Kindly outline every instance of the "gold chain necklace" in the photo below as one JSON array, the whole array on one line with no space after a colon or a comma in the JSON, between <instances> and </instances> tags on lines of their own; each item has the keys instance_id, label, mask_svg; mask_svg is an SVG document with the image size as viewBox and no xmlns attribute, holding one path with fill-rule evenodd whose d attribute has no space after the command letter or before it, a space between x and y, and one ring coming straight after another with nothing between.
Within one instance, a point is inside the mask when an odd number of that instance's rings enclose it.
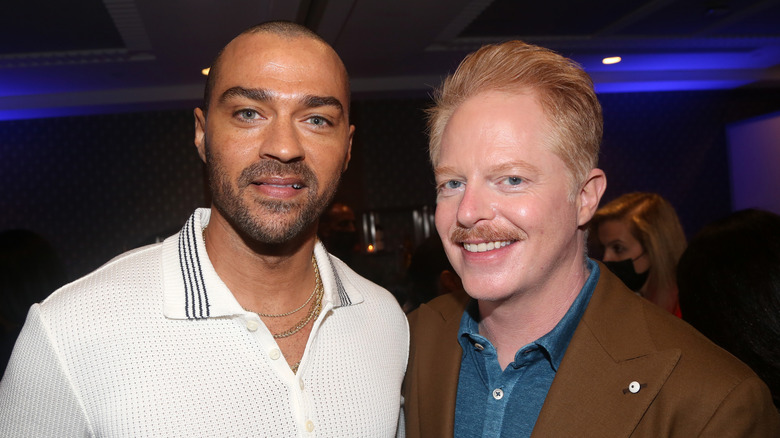
<instances>
[{"instance_id":1,"label":"gold chain necklace","mask_svg":"<svg viewBox=\"0 0 780 438\"><path fill-rule=\"evenodd\" d=\"M317 291L321 286L321 281L316 261L313 253L312 256L312 264L314 268L315 272L315 279L316 281L315 286L310 295L307 299L302 305L295 309L281 314L268 314L257 312L244 308L244 310L255 313L262 317L276 318L288 316L298 312L311 302Z\"/></svg>"},{"instance_id":2,"label":"gold chain necklace","mask_svg":"<svg viewBox=\"0 0 780 438\"><path fill-rule=\"evenodd\" d=\"M275 339L284 338L294 335L304 328L307 324L320 315L322 304L321 302L322 294L321 290L317 295L317 301L312 307L307 316L293 327L283 332L279 333L271 334Z\"/></svg>"},{"instance_id":3,"label":"gold chain necklace","mask_svg":"<svg viewBox=\"0 0 780 438\"><path fill-rule=\"evenodd\" d=\"M316 295L316 300L305 317L291 328L282 332L271 335L276 339L289 337L297 333L310 322L320 315L322 307L322 298L324 294L324 289L314 253L311 259L315 274L315 286L311 294L303 304L294 310L281 314L266 314L253 311L242 307L246 311L255 313L262 317L269 317L274 318L288 316L293 314L303 309ZM205 245L205 234L206 226L202 230L203 241ZM296 372L300 361L292 367L294 372Z\"/></svg>"}]
</instances>

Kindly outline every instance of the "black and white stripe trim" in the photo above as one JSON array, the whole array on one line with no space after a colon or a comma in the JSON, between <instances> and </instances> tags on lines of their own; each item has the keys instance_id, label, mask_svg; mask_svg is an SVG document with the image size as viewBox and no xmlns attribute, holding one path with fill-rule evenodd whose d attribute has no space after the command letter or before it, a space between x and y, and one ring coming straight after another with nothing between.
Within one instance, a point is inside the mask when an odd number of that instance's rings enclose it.
<instances>
[{"instance_id":1,"label":"black and white stripe trim","mask_svg":"<svg viewBox=\"0 0 780 438\"><path fill-rule=\"evenodd\" d=\"M335 281L339 299L341 306L348 306L352 304L350 297L349 297L338 273L329 255L326 260L330 265Z\"/></svg>"},{"instance_id":2,"label":"black and white stripe trim","mask_svg":"<svg viewBox=\"0 0 780 438\"><path fill-rule=\"evenodd\" d=\"M184 286L185 298L185 314L188 319L203 319L210 317L208 298L206 290L202 267L199 254L197 250L197 239L198 233L202 233L202 229L195 224L195 214L188 219L179 235L178 247L179 261Z\"/></svg>"}]
</instances>

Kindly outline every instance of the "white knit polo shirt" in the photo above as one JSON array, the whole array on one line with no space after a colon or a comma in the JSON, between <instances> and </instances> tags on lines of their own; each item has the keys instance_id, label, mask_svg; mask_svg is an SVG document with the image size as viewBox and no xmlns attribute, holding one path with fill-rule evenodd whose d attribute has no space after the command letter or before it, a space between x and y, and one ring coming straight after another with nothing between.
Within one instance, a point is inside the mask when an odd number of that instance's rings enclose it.
<instances>
[{"instance_id":1,"label":"white knit polo shirt","mask_svg":"<svg viewBox=\"0 0 780 438\"><path fill-rule=\"evenodd\" d=\"M354 273L317 243L315 254L325 290L322 313L315 322L297 375L291 371L271 334L256 314L244 311L213 269L205 250L201 230L209 221L210 209L197 209L180 233L160 243L123 254L92 273L56 291L42 303L32 306L0 386L0 437L65 437L88 436L119 437L395 437L399 419L400 390L408 355L408 327L404 316L392 294Z\"/></svg>"}]
</instances>

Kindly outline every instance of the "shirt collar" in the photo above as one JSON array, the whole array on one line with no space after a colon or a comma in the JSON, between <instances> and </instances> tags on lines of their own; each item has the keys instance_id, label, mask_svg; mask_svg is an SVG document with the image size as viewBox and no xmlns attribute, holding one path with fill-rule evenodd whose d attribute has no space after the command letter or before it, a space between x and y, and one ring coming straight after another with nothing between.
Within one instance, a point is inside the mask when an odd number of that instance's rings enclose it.
<instances>
[{"instance_id":1,"label":"shirt collar","mask_svg":"<svg viewBox=\"0 0 780 438\"><path fill-rule=\"evenodd\" d=\"M164 295L163 313L169 319L201 319L242 314L246 313L215 271L206 251L202 231L209 224L211 209L199 208L189 218L180 232L166 239L162 244ZM342 276L322 244L318 241L315 246L314 253L324 288L323 309L328 304L334 307L348 306L362 302L362 297L355 289L347 293Z\"/></svg>"},{"instance_id":2,"label":"shirt collar","mask_svg":"<svg viewBox=\"0 0 780 438\"><path fill-rule=\"evenodd\" d=\"M553 369L557 371L576 328L584 313L598 281L600 274L599 266L592 260L587 259L587 265L589 275L579 294L558 324L549 332L533 342L546 352L545 356L550 362ZM479 334L478 315L478 306L476 300L472 300L463 314L458 334L461 345L464 349L471 343L470 339L482 342L488 341Z\"/></svg>"}]
</instances>

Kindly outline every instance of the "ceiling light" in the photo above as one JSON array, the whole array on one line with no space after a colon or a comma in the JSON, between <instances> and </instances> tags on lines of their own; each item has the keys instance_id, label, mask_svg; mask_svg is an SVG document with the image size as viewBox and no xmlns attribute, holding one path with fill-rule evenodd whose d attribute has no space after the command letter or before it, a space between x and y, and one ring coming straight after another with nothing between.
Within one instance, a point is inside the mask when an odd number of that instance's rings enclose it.
<instances>
[{"instance_id":1,"label":"ceiling light","mask_svg":"<svg viewBox=\"0 0 780 438\"><path fill-rule=\"evenodd\" d=\"M613 56L615 57L607 57L602 60L602 63L607 65L611 64L615 64L621 62L622 58L618 56Z\"/></svg>"}]
</instances>

